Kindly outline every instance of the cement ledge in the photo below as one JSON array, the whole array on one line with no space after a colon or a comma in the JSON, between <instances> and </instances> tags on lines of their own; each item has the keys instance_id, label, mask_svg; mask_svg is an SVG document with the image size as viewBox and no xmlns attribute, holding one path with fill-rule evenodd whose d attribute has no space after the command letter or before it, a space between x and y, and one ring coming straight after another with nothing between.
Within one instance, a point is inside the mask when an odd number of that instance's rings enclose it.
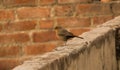
<instances>
[{"instance_id":1,"label":"cement ledge","mask_svg":"<svg viewBox=\"0 0 120 70\"><path fill-rule=\"evenodd\" d=\"M72 57L72 59L73 59L79 56L79 54L81 54L86 50L90 50L88 49L94 46L92 45L96 45L97 47L101 47L101 43L103 43L105 39L110 39L107 37L112 37L109 35L113 35L115 34L115 30L112 28L116 28L117 25L117 27L120 26L120 21L117 20L120 20L120 17L118 17L114 19L110 21L109 21L102 25L97 28L94 29L88 32L86 32L79 36L85 37L84 38L84 40L78 38L74 38L71 40L67 42L67 46L59 47L54 50L51 52L47 53L43 55L37 56L30 60L25 61L23 64L18 66L13 69L14 70L62 70L61 68L62 66L63 70L67 70L67 66L66 68L65 66L70 64L71 63L71 59L68 57ZM53 69L49 69L52 65ZM116 24L111 24L114 22ZM99 45L98 43L99 41ZM57 64L59 65L56 65ZM56 66L58 67L55 67Z\"/></svg>"}]
</instances>

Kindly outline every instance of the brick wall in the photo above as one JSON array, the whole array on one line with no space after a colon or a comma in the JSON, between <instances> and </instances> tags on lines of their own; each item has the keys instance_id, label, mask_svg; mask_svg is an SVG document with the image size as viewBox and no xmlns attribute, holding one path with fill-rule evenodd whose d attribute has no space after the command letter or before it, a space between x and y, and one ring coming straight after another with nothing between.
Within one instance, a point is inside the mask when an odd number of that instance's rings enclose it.
<instances>
[{"instance_id":1,"label":"brick wall","mask_svg":"<svg viewBox=\"0 0 120 70\"><path fill-rule=\"evenodd\" d=\"M97 25L109 20L116 16L118 16L120 13L120 8L119 10L120 4L119 0L112 0L114 1L108 0L101 0L103 1L97 0L0 0L0 70L8 70L19 64L23 61L34 55L42 54L46 52L52 51L55 47L56 48L59 43L59 40L56 38L55 33L52 28L56 25L60 25L67 28L71 31L76 35L79 35L86 31L88 31L92 28L93 28Z\"/></svg>"}]
</instances>

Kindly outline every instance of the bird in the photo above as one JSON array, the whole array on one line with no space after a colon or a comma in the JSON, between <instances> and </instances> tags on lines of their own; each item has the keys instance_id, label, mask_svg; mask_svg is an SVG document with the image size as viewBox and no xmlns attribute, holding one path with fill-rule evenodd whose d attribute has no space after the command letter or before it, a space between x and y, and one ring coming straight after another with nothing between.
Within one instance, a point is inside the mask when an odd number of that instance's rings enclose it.
<instances>
[{"instance_id":1,"label":"bird","mask_svg":"<svg viewBox=\"0 0 120 70\"><path fill-rule=\"evenodd\" d=\"M64 28L60 26L55 26L55 29L54 27L56 34L56 36L61 40L66 42L70 39L75 37L83 39L85 38L81 37L75 35ZM65 42L65 44L66 44L66 43Z\"/></svg>"}]
</instances>

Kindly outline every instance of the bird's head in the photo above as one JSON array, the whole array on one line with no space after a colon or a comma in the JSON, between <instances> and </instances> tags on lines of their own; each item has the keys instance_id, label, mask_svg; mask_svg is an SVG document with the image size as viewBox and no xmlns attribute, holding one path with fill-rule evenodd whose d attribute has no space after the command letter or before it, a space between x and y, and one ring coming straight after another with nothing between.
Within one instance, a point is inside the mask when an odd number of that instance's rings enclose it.
<instances>
[{"instance_id":1,"label":"bird's head","mask_svg":"<svg viewBox=\"0 0 120 70\"><path fill-rule=\"evenodd\" d=\"M55 26L55 28L53 29L58 30L63 28L60 26Z\"/></svg>"}]
</instances>

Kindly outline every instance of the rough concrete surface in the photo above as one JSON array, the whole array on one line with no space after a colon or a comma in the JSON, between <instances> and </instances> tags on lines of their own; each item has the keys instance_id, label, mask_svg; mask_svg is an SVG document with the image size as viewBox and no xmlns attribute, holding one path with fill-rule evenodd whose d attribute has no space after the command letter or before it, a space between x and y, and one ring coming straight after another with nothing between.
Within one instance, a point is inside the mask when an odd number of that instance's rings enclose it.
<instances>
[{"instance_id":1,"label":"rough concrete surface","mask_svg":"<svg viewBox=\"0 0 120 70\"><path fill-rule=\"evenodd\" d=\"M37 56L30 60L25 61L23 64L16 67L12 70L117 70L116 52L115 47L115 30L117 26L117 29L120 25L120 17L118 17L114 19L105 23L106 24L101 25L94 29L81 35L83 38L84 36L84 40L82 40L78 38L73 38L72 40L68 41L66 46L56 48L54 51L47 53L43 55Z\"/></svg>"}]
</instances>

